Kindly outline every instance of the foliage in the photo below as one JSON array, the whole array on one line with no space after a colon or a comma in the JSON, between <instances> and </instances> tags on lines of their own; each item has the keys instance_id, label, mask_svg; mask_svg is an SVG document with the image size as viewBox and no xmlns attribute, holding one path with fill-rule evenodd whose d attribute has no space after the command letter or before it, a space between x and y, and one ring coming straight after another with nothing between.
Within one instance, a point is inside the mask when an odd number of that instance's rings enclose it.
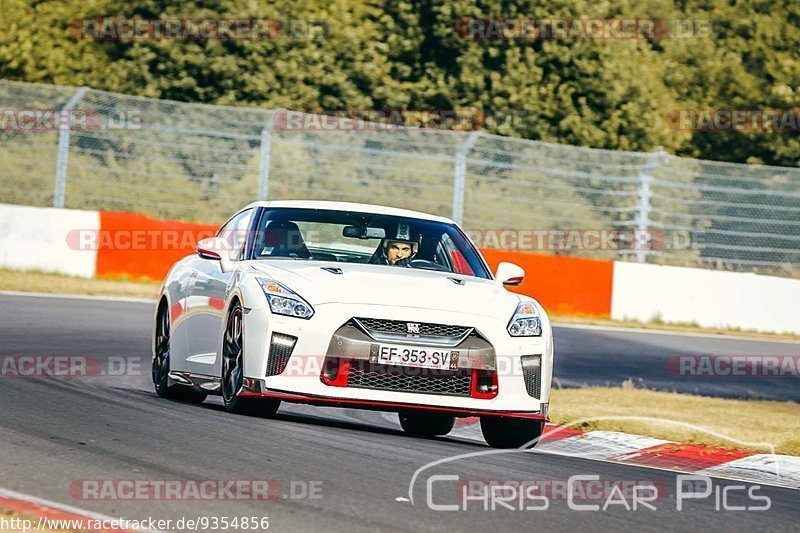
<instances>
[{"instance_id":1,"label":"foliage","mask_svg":"<svg viewBox=\"0 0 800 533\"><path fill-rule=\"evenodd\" d=\"M291 0L228 0L173 2L158 0L49 0L4 0L0 15L5 30L0 37L0 78L78 86L181 101L309 110L424 109L481 109L488 118L484 127L492 133L598 148L648 151L660 145L675 154L718 160L796 166L800 160L800 139L788 132L689 132L669 128L665 116L678 109L788 109L796 104L800 78L800 4L789 0L622 0L618 1L558 0L546 3L498 0ZM327 38L240 40L132 40L98 41L75 38L69 27L74 20L95 17L154 18L259 18L323 20ZM709 21L713 32L706 37L618 40L469 40L458 34L457 23L465 18L654 18Z\"/></svg>"}]
</instances>

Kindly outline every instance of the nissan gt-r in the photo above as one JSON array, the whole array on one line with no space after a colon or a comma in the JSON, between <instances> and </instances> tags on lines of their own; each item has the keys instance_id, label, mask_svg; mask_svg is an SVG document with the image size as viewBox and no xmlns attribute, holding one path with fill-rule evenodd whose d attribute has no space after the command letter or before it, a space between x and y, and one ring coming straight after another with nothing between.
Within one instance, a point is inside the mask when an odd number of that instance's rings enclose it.
<instances>
[{"instance_id":1,"label":"nissan gt-r","mask_svg":"<svg viewBox=\"0 0 800 533\"><path fill-rule=\"evenodd\" d=\"M214 237L199 241L195 253L175 263L163 283L155 311L152 376L158 396L202 403L209 395L220 395L227 411L268 417L276 413L282 401L396 412L406 434L429 437L448 434L458 417L479 417L483 435L490 447L530 447L541 434L547 415L553 363L553 337L548 315L536 300L506 289L522 282L525 272L512 263L500 263L493 274L467 234L452 220L415 211L361 204L317 201L254 202L233 215Z\"/></svg>"}]
</instances>

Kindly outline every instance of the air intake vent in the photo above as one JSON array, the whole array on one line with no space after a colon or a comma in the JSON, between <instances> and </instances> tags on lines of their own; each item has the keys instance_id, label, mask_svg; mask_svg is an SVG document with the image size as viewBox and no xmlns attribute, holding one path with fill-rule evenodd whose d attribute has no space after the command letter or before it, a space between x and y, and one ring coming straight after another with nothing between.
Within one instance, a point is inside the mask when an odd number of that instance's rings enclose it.
<instances>
[{"instance_id":1,"label":"air intake vent","mask_svg":"<svg viewBox=\"0 0 800 533\"><path fill-rule=\"evenodd\" d=\"M530 355L526 356L522 356L522 370L527 392L529 396L540 399L541 395L541 355Z\"/></svg>"},{"instance_id":2,"label":"air intake vent","mask_svg":"<svg viewBox=\"0 0 800 533\"><path fill-rule=\"evenodd\" d=\"M457 338L464 337L473 329L465 326L448 325L427 323L413 323L416 327L415 333L421 336L452 338ZM405 334L409 333L408 327L409 322L404 321L368 318L357 318L356 320L366 329L371 333L386 333Z\"/></svg>"},{"instance_id":3,"label":"air intake vent","mask_svg":"<svg viewBox=\"0 0 800 533\"><path fill-rule=\"evenodd\" d=\"M296 337L285 335L278 333L273 333L270 346L266 372L266 376L272 376L281 374L285 370L297 339Z\"/></svg>"},{"instance_id":4,"label":"air intake vent","mask_svg":"<svg viewBox=\"0 0 800 533\"><path fill-rule=\"evenodd\" d=\"M416 393L433 394L456 396L469 396L471 388L471 371L467 369L462 369L455 371L434 370L380 365L367 362L353 360L350 367L347 382L348 387Z\"/></svg>"}]
</instances>

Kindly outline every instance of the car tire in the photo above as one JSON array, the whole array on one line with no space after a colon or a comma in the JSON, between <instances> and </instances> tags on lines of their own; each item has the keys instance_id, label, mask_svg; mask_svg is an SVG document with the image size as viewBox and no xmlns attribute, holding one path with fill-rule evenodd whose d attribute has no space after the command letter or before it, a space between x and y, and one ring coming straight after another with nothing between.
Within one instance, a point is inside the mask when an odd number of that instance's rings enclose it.
<instances>
[{"instance_id":1,"label":"car tire","mask_svg":"<svg viewBox=\"0 0 800 533\"><path fill-rule=\"evenodd\" d=\"M483 416L480 420L481 430L485 440L490 447L497 448L531 448L535 446L544 429L544 421L519 418L508 418L492 416Z\"/></svg>"},{"instance_id":2,"label":"car tire","mask_svg":"<svg viewBox=\"0 0 800 533\"><path fill-rule=\"evenodd\" d=\"M405 433L412 436L425 437L442 436L448 434L453 428L455 421L455 417L451 416L433 413L399 413L399 418L400 424Z\"/></svg>"},{"instance_id":3,"label":"car tire","mask_svg":"<svg viewBox=\"0 0 800 533\"><path fill-rule=\"evenodd\" d=\"M245 354L244 345L243 308L238 300L233 303L228 312L222 346L221 392L224 406L228 412L253 416L271 417L277 412L280 405L280 400L264 398L249 398L240 396L244 381L244 375L243 365Z\"/></svg>"},{"instance_id":4,"label":"car tire","mask_svg":"<svg viewBox=\"0 0 800 533\"><path fill-rule=\"evenodd\" d=\"M154 341L154 354L151 369L151 374L156 394L162 398L172 399L196 403L202 403L207 398L207 394L187 387L169 383L170 359L170 347L171 325L169 308L165 299L160 306L157 314Z\"/></svg>"}]
</instances>

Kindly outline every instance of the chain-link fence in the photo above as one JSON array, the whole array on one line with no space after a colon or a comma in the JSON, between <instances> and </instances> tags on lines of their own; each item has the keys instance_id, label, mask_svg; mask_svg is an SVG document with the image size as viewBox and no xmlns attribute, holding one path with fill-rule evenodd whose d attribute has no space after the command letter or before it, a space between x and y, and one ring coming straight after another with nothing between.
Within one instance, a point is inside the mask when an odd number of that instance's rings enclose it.
<instances>
[{"instance_id":1,"label":"chain-link fence","mask_svg":"<svg viewBox=\"0 0 800 533\"><path fill-rule=\"evenodd\" d=\"M649 153L597 150L496 136L476 131L384 127L367 123L280 111L180 103L78 88L0 81L0 202L42 206L129 211L160 217L216 223L253 199L323 199L372 203L402 207L450 216L461 222L484 247L525 249L532 251L796 275L800 272L800 169L721 163L673 157L659 150Z\"/></svg>"}]
</instances>

